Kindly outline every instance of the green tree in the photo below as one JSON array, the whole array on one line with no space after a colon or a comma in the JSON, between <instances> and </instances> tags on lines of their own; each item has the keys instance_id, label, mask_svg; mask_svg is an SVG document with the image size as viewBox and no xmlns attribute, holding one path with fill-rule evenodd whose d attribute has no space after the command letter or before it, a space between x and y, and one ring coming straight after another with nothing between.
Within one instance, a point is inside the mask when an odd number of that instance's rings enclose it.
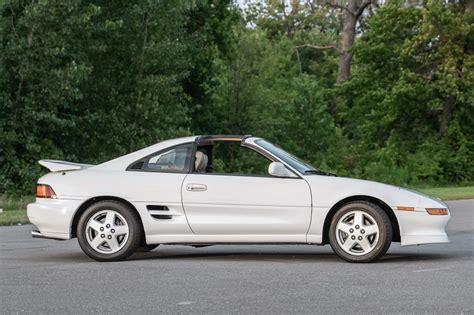
<instances>
[{"instance_id":1,"label":"green tree","mask_svg":"<svg viewBox=\"0 0 474 315\"><path fill-rule=\"evenodd\" d=\"M121 3L102 3L70 1L31 1L11 0L2 6L0 37L1 47L0 66L1 116L0 171L1 191L30 192L41 171L36 161L41 158L69 159L97 163L167 138L187 133L189 124L187 105L189 100L181 83L188 76L191 60L188 47L193 44L185 30L187 21L185 13L189 8L188 2L166 1L162 2L140 1Z\"/></svg>"},{"instance_id":2,"label":"green tree","mask_svg":"<svg viewBox=\"0 0 474 315\"><path fill-rule=\"evenodd\" d=\"M354 144L364 176L390 182L437 181L459 182L472 180L474 175L472 159L474 155L473 138L473 124L472 73L473 57L468 38L472 29L462 5L454 4L444 4L438 1L429 1L425 7L403 7L400 1L389 1L369 20L367 30L356 45L354 52L357 67L352 79L344 88L344 93L351 101L350 106L344 112L346 133Z\"/></svg>"},{"instance_id":3,"label":"green tree","mask_svg":"<svg viewBox=\"0 0 474 315\"><path fill-rule=\"evenodd\" d=\"M236 58L230 61L216 60L214 67L220 68L221 75L216 78L218 85L214 91L211 103L214 113L219 114L216 126L218 133L249 133L266 138L280 145L305 159L318 165L324 164L326 152L336 136L336 128L328 107L324 99L324 88L319 85L317 77L302 73L294 55L294 43L292 39L284 38L278 41L268 39L265 32L259 29L249 30L244 28L240 33Z\"/></svg>"},{"instance_id":4,"label":"green tree","mask_svg":"<svg viewBox=\"0 0 474 315\"><path fill-rule=\"evenodd\" d=\"M216 129L214 123L218 122L219 113L215 112L210 104L210 100L214 89L217 83L216 78L220 75L218 67L211 66L217 58L228 61L233 59L235 55L236 45L236 34L235 30L241 23L240 13L231 0L204 0L198 2L186 13L187 17L186 29L190 36L189 40L193 44L188 46L188 52L191 56L191 60L189 74L183 82L184 89L190 100L189 104L191 116L191 131L196 134L216 133Z\"/></svg>"}]
</instances>

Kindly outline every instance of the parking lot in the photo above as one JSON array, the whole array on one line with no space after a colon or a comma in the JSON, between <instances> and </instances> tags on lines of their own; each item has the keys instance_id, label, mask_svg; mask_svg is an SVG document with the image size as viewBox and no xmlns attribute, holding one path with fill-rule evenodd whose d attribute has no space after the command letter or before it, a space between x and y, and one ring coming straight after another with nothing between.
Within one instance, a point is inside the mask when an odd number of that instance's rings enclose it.
<instances>
[{"instance_id":1,"label":"parking lot","mask_svg":"<svg viewBox=\"0 0 474 315\"><path fill-rule=\"evenodd\" d=\"M328 246L291 245L239 246L216 246L201 248L178 246L161 246L149 253L136 254L125 262L107 263L94 262L83 254L76 240L60 241L31 239L30 226L0 227L0 298L1 312L82 313L92 312L109 313L143 313L147 312L172 313L415 313L473 313L474 271L474 200L449 201L453 217L448 226L451 243L404 247L394 243L382 260L373 264L350 264L339 259Z\"/></svg>"}]
</instances>

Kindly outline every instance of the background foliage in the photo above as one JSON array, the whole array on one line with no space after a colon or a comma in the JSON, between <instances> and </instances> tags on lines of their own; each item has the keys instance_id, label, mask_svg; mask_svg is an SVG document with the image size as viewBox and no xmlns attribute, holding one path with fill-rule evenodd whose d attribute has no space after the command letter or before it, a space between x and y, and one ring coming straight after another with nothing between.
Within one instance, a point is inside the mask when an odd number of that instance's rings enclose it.
<instances>
[{"instance_id":1,"label":"background foliage","mask_svg":"<svg viewBox=\"0 0 474 315\"><path fill-rule=\"evenodd\" d=\"M344 52L338 43L347 31L343 4L351 5L355 0L338 3L319 1L255 1L240 7L230 1L207 0L195 1L151 1L7 0L0 3L0 193L30 193L37 179L43 172L37 163L40 158L61 159L89 163L99 163L171 137L192 134L252 134L267 138L322 169L340 174L398 184L435 183L461 183L474 181L474 38L472 5L468 2L429 0L415 5L396 0L388 0L382 4L371 1L357 22L355 42L347 52L352 57L350 78L344 81L336 80L339 58Z\"/></svg>"}]
</instances>

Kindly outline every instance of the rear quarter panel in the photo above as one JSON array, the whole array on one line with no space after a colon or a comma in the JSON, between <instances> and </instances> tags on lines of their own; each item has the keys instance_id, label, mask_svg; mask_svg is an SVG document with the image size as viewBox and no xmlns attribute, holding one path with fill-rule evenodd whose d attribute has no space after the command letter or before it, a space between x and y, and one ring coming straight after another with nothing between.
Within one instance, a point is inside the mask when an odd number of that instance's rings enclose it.
<instances>
[{"instance_id":1,"label":"rear quarter panel","mask_svg":"<svg viewBox=\"0 0 474 315\"><path fill-rule=\"evenodd\" d=\"M47 184L51 186L60 200L79 200L81 204L94 197L110 196L126 200L134 206L140 215L146 235L163 234L187 234L192 233L187 222L181 202L181 185L186 174L172 173L146 172L87 169L82 171L75 171L60 173L51 173L41 178L38 183ZM147 209L147 205L162 205L169 208L168 214L173 215L171 220L158 220L152 217Z\"/></svg>"}]
</instances>

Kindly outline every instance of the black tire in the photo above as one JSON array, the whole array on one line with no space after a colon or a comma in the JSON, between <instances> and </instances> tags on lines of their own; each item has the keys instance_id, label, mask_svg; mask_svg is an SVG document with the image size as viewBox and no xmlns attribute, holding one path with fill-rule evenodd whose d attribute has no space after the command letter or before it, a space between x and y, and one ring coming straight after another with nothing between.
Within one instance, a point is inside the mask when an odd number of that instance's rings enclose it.
<instances>
[{"instance_id":1,"label":"black tire","mask_svg":"<svg viewBox=\"0 0 474 315\"><path fill-rule=\"evenodd\" d=\"M348 262L359 263L364 263L373 262L377 260L386 253L391 244L393 235L393 228L389 217L386 212L376 205L369 202L361 201L347 203L339 209L337 211L331 221L329 232L329 242L334 252L340 257ZM378 240L374 240L372 244L373 248L366 254L357 255L348 253L342 248L337 239L338 235L337 234L336 227L338 223L347 213L350 218L348 213L356 210L361 211L366 214L370 215L375 221L379 230ZM351 251L352 252L358 247L357 243ZM357 230L355 233L359 233ZM362 236L362 234L357 235Z\"/></svg>"},{"instance_id":2,"label":"black tire","mask_svg":"<svg viewBox=\"0 0 474 315\"><path fill-rule=\"evenodd\" d=\"M155 244L149 245L144 244L137 248L136 252L148 252L153 250L159 246L159 244Z\"/></svg>"},{"instance_id":3,"label":"black tire","mask_svg":"<svg viewBox=\"0 0 474 315\"><path fill-rule=\"evenodd\" d=\"M119 261L125 259L135 252L140 245L142 238L143 230L139 216L133 209L131 209L126 205L117 201L110 200L106 201L102 201L92 204L81 216L78 223L77 234L79 245L86 255L95 260L104 262L111 261ZM109 254L99 252L92 247L87 240L86 230L87 224L90 218L99 212L105 210L112 210L118 213L126 220L129 229L128 238L121 249L114 253Z\"/></svg>"}]
</instances>

